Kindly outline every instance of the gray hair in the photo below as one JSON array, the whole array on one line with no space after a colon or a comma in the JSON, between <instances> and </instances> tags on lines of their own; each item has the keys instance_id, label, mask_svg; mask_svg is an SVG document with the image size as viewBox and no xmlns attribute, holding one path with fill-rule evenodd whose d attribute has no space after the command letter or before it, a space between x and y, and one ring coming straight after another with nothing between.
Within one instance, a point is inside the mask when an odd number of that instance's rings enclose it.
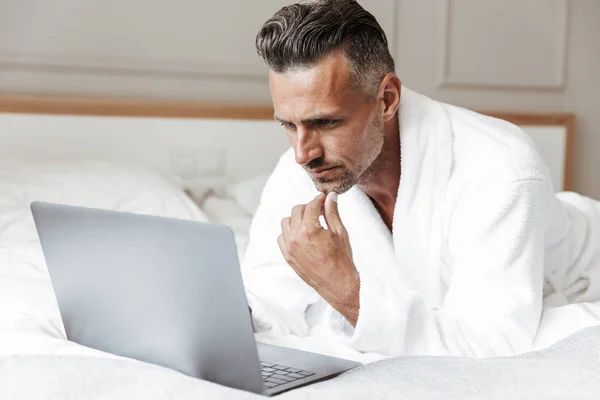
<instances>
[{"instance_id":1,"label":"gray hair","mask_svg":"<svg viewBox=\"0 0 600 400\"><path fill-rule=\"evenodd\" d=\"M290 70L308 68L335 50L344 49L352 76L352 83L367 97L373 96L379 82L387 73L395 71L394 61L390 54L385 33L373 15L368 12L355 0L318 0L310 3L297 3L282 8L266 21L258 33L256 39L256 49L270 69L278 73L283 73Z\"/></svg>"}]
</instances>

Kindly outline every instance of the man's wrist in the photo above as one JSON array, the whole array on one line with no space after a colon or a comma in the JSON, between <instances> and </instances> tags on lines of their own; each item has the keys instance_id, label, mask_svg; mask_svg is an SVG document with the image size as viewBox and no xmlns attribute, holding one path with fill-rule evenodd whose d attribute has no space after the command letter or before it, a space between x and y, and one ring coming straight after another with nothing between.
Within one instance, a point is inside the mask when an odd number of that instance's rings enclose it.
<instances>
[{"instance_id":1,"label":"man's wrist","mask_svg":"<svg viewBox=\"0 0 600 400\"><path fill-rule=\"evenodd\" d=\"M347 291L348 313L349 314L345 316L352 325L356 327L360 305L360 277L357 271L349 284Z\"/></svg>"},{"instance_id":2,"label":"man's wrist","mask_svg":"<svg viewBox=\"0 0 600 400\"><path fill-rule=\"evenodd\" d=\"M357 271L354 271L354 273L350 275L342 282L341 287L336 296L330 300L325 298L330 304L333 307L339 312L354 326L356 326L360 304L360 277Z\"/></svg>"}]
</instances>

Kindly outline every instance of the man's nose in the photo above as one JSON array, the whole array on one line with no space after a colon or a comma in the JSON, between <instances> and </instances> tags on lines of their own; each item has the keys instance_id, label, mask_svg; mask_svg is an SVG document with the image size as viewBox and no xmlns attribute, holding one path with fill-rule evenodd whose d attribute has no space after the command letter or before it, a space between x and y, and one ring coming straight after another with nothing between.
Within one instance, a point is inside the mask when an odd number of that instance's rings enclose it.
<instances>
[{"instance_id":1,"label":"man's nose","mask_svg":"<svg viewBox=\"0 0 600 400\"><path fill-rule=\"evenodd\" d=\"M302 165L306 165L311 161L322 156L323 154L323 150L319 142L317 137L309 132L303 131L298 132L295 148L295 160L298 164Z\"/></svg>"}]
</instances>

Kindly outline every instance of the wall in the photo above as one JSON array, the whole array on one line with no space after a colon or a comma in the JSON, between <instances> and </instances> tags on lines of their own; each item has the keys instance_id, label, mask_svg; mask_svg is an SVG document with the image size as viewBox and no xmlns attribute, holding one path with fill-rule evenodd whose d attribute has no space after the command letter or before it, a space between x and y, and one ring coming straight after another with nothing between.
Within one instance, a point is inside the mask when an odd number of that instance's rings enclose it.
<instances>
[{"instance_id":1,"label":"wall","mask_svg":"<svg viewBox=\"0 0 600 400\"><path fill-rule=\"evenodd\" d=\"M270 102L266 77L266 69L254 52L254 36L265 19L290 0L232 0L225 2L174 0L169 2L68 0L53 2L41 0L0 1L0 92L68 94L263 103ZM595 156L600 149L600 1L596 0L364 0L360 3L375 15L387 32L399 75L406 86L443 101L472 108L498 110L570 111L578 115L578 131L575 144L574 184L577 191L600 199L600 157Z\"/></svg>"},{"instance_id":2,"label":"wall","mask_svg":"<svg viewBox=\"0 0 600 400\"><path fill-rule=\"evenodd\" d=\"M578 134L576 140L574 178L575 189L600 199L600 0L584 0L572 2L571 31L569 45L569 62L565 95L565 110L576 113L578 117Z\"/></svg>"},{"instance_id":3,"label":"wall","mask_svg":"<svg viewBox=\"0 0 600 400\"><path fill-rule=\"evenodd\" d=\"M396 12L396 48L397 72L407 86L440 100L470 108L500 110L561 111L575 112L578 119L577 135L575 139L573 178L574 190L600 199L600 115L600 0L501 0L465 0L421 1L399 0Z\"/></svg>"}]
</instances>

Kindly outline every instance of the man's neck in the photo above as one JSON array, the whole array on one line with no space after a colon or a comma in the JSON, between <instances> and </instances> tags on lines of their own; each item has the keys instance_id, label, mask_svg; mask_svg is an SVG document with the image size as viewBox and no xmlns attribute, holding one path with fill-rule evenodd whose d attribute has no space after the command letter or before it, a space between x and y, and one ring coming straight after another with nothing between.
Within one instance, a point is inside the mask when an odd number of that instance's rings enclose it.
<instances>
[{"instance_id":1,"label":"man's neck","mask_svg":"<svg viewBox=\"0 0 600 400\"><path fill-rule=\"evenodd\" d=\"M386 138L382 153L373 164L373 172L366 174L369 177L358 185L371 199L386 224L390 230L392 229L393 213L396 202L401 173L400 158L400 146L399 125L398 118L396 118L384 126Z\"/></svg>"}]
</instances>

